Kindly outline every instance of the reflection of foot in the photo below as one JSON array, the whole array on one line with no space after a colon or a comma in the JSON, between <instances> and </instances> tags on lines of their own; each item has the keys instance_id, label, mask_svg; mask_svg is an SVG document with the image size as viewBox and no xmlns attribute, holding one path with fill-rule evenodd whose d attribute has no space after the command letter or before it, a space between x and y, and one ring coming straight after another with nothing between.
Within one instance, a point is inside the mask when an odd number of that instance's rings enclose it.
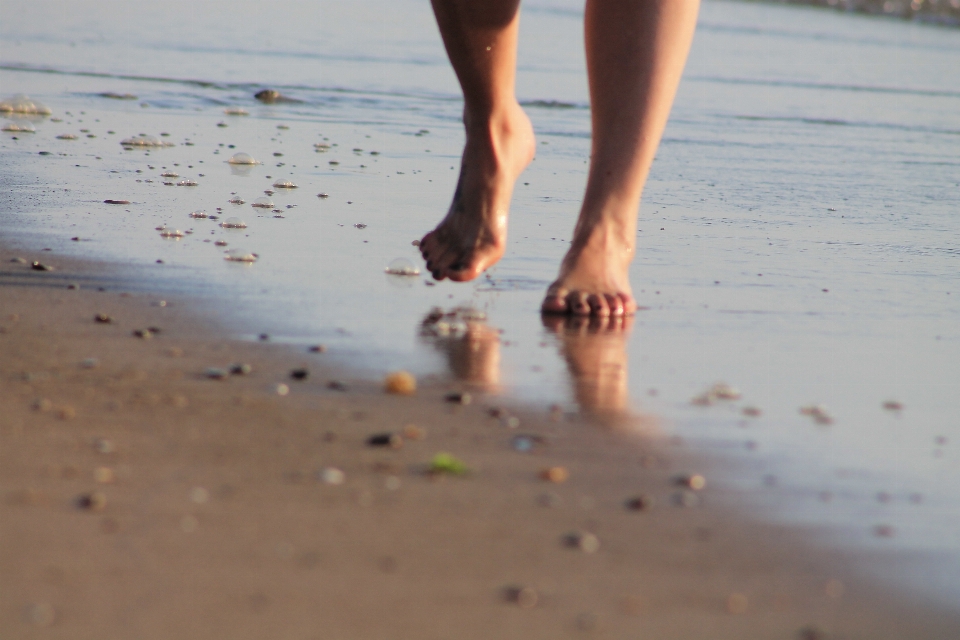
<instances>
[{"instance_id":1,"label":"reflection of foot","mask_svg":"<svg viewBox=\"0 0 960 640\"><path fill-rule=\"evenodd\" d=\"M563 260L558 278L549 288L542 305L542 312L550 314L564 314L599 317L632 315L636 310L628 275L629 266L634 254L634 230L620 228L615 224L603 220L593 223L581 219L577 227L571 247Z\"/></svg>"},{"instance_id":2,"label":"reflection of foot","mask_svg":"<svg viewBox=\"0 0 960 640\"><path fill-rule=\"evenodd\" d=\"M461 164L461 171L453 200L446 216L437 227L421 240L420 249L430 271L437 280L469 281L497 262L503 254L506 244L508 211L514 182L531 161L535 151L533 130L529 120L518 104L514 103L506 114L495 114L489 120L476 125L465 118L467 137Z\"/></svg>"},{"instance_id":3,"label":"reflection of foot","mask_svg":"<svg viewBox=\"0 0 960 640\"><path fill-rule=\"evenodd\" d=\"M500 375L499 331L483 323L483 315L469 309L456 309L446 314L437 308L427 316L421 326L421 335L429 339L435 347L446 355L451 372L457 379L490 392L498 390Z\"/></svg>"},{"instance_id":4,"label":"reflection of foot","mask_svg":"<svg viewBox=\"0 0 960 640\"><path fill-rule=\"evenodd\" d=\"M606 317L565 317L553 314L543 314L542 320L545 327L555 333L561 341L561 350L567 362L570 374L574 382L576 399L582 408L594 413L609 416L625 415L628 408L628 374L626 344L634 318L628 316Z\"/></svg>"},{"instance_id":5,"label":"reflection of foot","mask_svg":"<svg viewBox=\"0 0 960 640\"><path fill-rule=\"evenodd\" d=\"M498 331L484 324L471 322L462 337L445 340L442 344L442 348L447 354L450 368L457 378L467 383L491 392L497 390L500 378L500 344Z\"/></svg>"}]
</instances>

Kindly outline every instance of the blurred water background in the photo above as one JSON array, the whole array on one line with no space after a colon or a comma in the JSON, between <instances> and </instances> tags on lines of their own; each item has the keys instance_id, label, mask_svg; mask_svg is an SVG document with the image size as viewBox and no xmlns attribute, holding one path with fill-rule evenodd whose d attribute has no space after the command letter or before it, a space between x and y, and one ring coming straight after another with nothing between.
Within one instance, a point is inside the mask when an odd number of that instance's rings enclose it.
<instances>
[{"instance_id":1,"label":"blurred water background","mask_svg":"<svg viewBox=\"0 0 960 640\"><path fill-rule=\"evenodd\" d=\"M433 307L468 305L486 312L490 326L503 331L497 350L502 393L523 401L577 408L561 341L539 321L538 304L565 250L585 180L589 141L589 112L582 46L582 2L534 0L523 3L518 90L538 133L538 156L515 191L508 254L485 278L465 286L388 277L383 268L398 256L422 266L412 244L443 215L454 186L462 142L461 99L427 3L407 1L58 2L7 0L0 28L0 84L4 96L22 92L52 107L53 118L32 118L36 133L2 133L2 233L30 246L117 262L132 278L211 299L227 326L248 337L262 332L295 345L325 343L330 357L375 374L400 367L440 376L451 366L444 351L419 336L420 323ZM641 310L626 348L633 405L664 417L664 430L738 461L730 478L775 518L825 526L838 544L917 551L930 560L894 578L953 607L960 601L960 220L960 31L948 25L791 5L705 1L690 60L641 208L639 252L631 273ZM697 407L689 401L720 379L741 388L743 400ZM187 213L218 208L247 222L246 230L228 230ZM125 151L119 140L140 133L166 137L170 148ZM956 6L922 1L909 15L949 23ZM260 254L253 266L226 262L215 238ZM249 207L279 178L300 186L271 196L280 214ZM236 151L248 152L263 163L245 170L223 162ZM268 87L296 101L261 105L252 95ZM177 242L161 238L154 228L165 223L194 233ZM821 425L798 409L823 404L834 422ZM877 526L892 526L892 538L875 536ZM224 108L245 108L250 116L227 116ZM758 418L741 414L747 404L763 411ZM131 206L104 205L107 198L131 200ZM164 186L195 179L197 187Z\"/></svg>"}]
</instances>

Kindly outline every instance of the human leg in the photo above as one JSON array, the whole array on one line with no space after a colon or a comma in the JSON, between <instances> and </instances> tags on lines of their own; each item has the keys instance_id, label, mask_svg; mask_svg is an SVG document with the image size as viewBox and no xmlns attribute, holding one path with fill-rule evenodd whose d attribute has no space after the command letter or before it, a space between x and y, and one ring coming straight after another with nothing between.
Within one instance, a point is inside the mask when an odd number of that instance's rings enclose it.
<instances>
[{"instance_id":1,"label":"human leg","mask_svg":"<svg viewBox=\"0 0 960 640\"><path fill-rule=\"evenodd\" d=\"M635 251L637 219L643 187L664 129L688 53L696 22L699 0L587 0L585 16L585 37L592 115L592 155L585 196L569 250L562 263L558 278L549 288L542 308L545 313L569 313L577 315L630 315L636 310L627 272Z\"/></svg>"},{"instance_id":2,"label":"human leg","mask_svg":"<svg viewBox=\"0 0 960 640\"><path fill-rule=\"evenodd\" d=\"M464 93L464 121L466 140L457 187L447 215L438 226L421 240L420 249L435 279L472 280L501 258L505 248L509 205L515 180L533 158L535 147L532 126L516 100L514 89L519 10L519 0L496 0L480 3L467 0L433 0L432 4L447 52Z\"/></svg>"}]
</instances>

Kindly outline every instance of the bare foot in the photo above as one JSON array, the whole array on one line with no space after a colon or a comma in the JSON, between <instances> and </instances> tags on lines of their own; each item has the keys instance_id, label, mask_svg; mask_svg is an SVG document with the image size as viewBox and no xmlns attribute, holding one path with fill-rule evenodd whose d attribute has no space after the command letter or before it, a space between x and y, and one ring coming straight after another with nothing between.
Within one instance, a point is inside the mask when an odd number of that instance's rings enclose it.
<instances>
[{"instance_id":1,"label":"bare foot","mask_svg":"<svg viewBox=\"0 0 960 640\"><path fill-rule=\"evenodd\" d=\"M542 316L544 327L556 334L560 341L561 352L567 362L569 372L574 384L575 396L581 408L596 415L611 417L627 415L629 401L626 345L633 319L627 316L613 317L564 317L554 314L546 314Z\"/></svg>"},{"instance_id":2,"label":"bare foot","mask_svg":"<svg viewBox=\"0 0 960 640\"><path fill-rule=\"evenodd\" d=\"M453 200L446 216L437 227L421 240L420 249L430 271L436 280L470 281L502 258L506 244L508 211L515 181L534 157L535 141L531 123L519 105L515 104L503 113L498 113L479 123L465 116L467 139L462 158L460 175Z\"/></svg>"},{"instance_id":3,"label":"bare foot","mask_svg":"<svg viewBox=\"0 0 960 640\"><path fill-rule=\"evenodd\" d=\"M542 312L550 314L564 314L582 316L629 316L634 314L637 306L632 295L628 272L634 253L635 231L629 223L624 225L608 218L600 218L594 223L582 215L574 234L573 242L561 265L558 278L549 288L542 305Z\"/></svg>"}]
</instances>

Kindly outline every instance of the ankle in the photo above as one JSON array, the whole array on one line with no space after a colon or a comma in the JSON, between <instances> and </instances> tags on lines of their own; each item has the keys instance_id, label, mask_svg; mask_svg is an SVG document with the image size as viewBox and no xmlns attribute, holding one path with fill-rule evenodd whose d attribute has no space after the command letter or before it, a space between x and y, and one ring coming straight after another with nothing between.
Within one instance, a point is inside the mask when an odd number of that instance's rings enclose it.
<instances>
[{"instance_id":1,"label":"ankle","mask_svg":"<svg viewBox=\"0 0 960 640\"><path fill-rule=\"evenodd\" d=\"M625 215L618 211L604 210L591 214L585 209L581 214L574 232L574 245L584 246L595 245L629 251L632 256L635 247L636 233L636 223L635 216Z\"/></svg>"}]
</instances>

